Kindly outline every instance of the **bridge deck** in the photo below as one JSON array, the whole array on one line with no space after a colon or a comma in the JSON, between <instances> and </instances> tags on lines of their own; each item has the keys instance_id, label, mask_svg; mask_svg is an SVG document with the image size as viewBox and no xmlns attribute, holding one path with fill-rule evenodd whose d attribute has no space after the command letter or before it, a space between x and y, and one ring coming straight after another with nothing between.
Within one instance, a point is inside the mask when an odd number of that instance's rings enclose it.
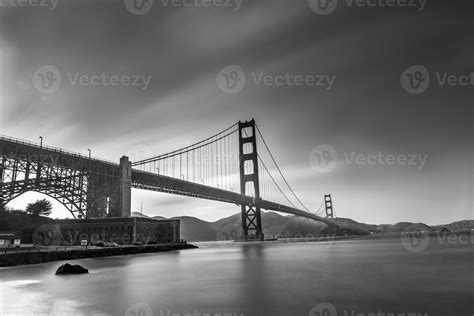
<instances>
[{"instance_id":1,"label":"bridge deck","mask_svg":"<svg viewBox=\"0 0 474 316\"><path fill-rule=\"evenodd\" d=\"M329 225L337 225L327 219L321 217L295 208L265 200L261 199L257 199L237 193L224 190L187 181L143 171L132 169L132 186L136 188L174 194L223 202L240 205L257 205L266 210L271 211L275 211L290 214L307 218L322 222Z\"/></svg>"},{"instance_id":2,"label":"bridge deck","mask_svg":"<svg viewBox=\"0 0 474 316\"><path fill-rule=\"evenodd\" d=\"M326 219L295 208L261 199L257 199L237 193L191 182L135 169L132 169L132 186L135 188L180 195L217 201L239 205L257 205L266 210L280 212L308 218L325 223L329 225L335 225L334 223ZM104 175L110 177L120 177L120 168L119 164L96 158L90 158L84 155L54 147L44 146L21 140L0 135L0 157L3 157L48 165L80 171L89 174ZM0 181L0 185L6 185L9 183Z\"/></svg>"}]
</instances>

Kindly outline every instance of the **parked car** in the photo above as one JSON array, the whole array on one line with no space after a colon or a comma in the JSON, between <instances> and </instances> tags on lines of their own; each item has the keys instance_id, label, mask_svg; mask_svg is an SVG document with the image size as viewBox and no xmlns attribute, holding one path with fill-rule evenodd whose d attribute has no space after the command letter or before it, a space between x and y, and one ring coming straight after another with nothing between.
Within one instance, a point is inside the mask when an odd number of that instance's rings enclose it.
<instances>
[{"instance_id":1,"label":"parked car","mask_svg":"<svg viewBox=\"0 0 474 316\"><path fill-rule=\"evenodd\" d=\"M81 246L88 246L89 243L88 240L81 240Z\"/></svg>"},{"instance_id":2,"label":"parked car","mask_svg":"<svg viewBox=\"0 0 474 316\"><path fill-rule=\"evenodd\" d=\"M106 247L106 242L102 241L98 241L96 244L97 247Z\"/></svg>"}]
</instances>

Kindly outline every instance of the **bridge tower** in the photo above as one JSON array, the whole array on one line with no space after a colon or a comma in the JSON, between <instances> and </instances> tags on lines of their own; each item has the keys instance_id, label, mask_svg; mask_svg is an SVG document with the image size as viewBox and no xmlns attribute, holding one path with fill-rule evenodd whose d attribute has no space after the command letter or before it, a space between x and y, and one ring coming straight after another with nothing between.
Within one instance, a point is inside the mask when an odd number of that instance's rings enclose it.
<instances>
[{"instance_id":1,"label":"bridge tower","mask_svg":"<svg viewBox=\"0 0 474 316\"><path fill-rule=\"evenodd\" d=\"M241 194L247 195L252 187L247 187L248 183L253 184L254 201L253 205L242 205L241 209L243 236L244 240L263 240L264 236L261 224L261 212L260 207L256 202L261 199L260 195L258 171L258 162L255 119L250 121L239 122L239 160L240 176Z\"/></svg>"},{"instance_id":2,"label":"bridge tower","mask_svg":"<svg viewBox=\"0 0 474 316\"><path fill-rule=\"evenodd\" d=\"M328 194L324 196L325 205L326 217L326 218L330 218L332 219L334 218L333 209L332 197L331 194Z\"/></svg>"}]
</instances>

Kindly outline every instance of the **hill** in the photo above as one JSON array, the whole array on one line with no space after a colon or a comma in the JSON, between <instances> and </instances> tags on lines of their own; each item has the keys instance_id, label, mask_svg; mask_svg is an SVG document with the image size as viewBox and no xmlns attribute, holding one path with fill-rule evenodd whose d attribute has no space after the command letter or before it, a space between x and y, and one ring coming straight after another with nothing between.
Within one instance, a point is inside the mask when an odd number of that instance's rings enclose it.
<instances>
[{"instance_id":1,"label":"hill","mask_svg":"<svg viewBox=\"0 0 474 316\"><path fill-rule=\"evenodd\" d=\"M216 240L216 232L212 226L212 224L208 222L192 217L183 216L181 217L173 217L172 219L180 220L181 238L190 241L203 241Z\"/></svg>"},{"instance_id":2,"label":"hill","mask_svg":"<svg viewBox=\"0 0 474 316\"><path fill-rule=\"evenodd\" d=\"M446 229L450 231L455 232L472 231L474 228L474 220L466 220L462 221L454 222L450 224L433 226L433 228L437 230L441 230Z\"/></svg>"}]
</instances>

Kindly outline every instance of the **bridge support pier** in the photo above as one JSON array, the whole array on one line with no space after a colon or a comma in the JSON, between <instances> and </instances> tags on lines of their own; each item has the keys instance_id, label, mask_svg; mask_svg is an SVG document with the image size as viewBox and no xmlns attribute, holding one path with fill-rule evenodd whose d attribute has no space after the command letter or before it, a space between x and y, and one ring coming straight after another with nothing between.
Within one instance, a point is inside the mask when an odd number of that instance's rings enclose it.
<instances>
[{"instance_id":1,"label":"bridge support pier","mask_svg":"<svg viewBox=\"0 0 474 316\"><path fill-rule=\"evenodd\" d=\"M256 135L255 121L253 120L249 122L239 122L239 158L241 194L245 195L249 195L253 194L256 203L260 198L258 168L258 161ZM259 206L254 204L255 205L242 205L241 209L243 236L243 240L264 240L264 236L261 224L261 211ZM248 183L251 187L246 187Z\"/></svg>"},{"instance_id":2,"label":"bridge support pier","mask_svg":"<svg viewBox=\"0 0 474 316\"><path fill-rule=\"evenodd\" d=\"M128 157L124 156L120 160L120 178L119 191L120 189L119 196L119 209L118 211L121 217L131 217L131 200L132 178L132 166L130 161Z\"/></svg>"},{"instance_id":3,"label":"bridge support pier","mask_svg":"<svg viewBox=\"0 0 474 316\"><path fill-rule=\"evenodd\" d=\"M88 175L87 200L87 217L90 218L117 217L131 217L131 176L132 170L131 163L128 158L124 156L120 160L120 165L119 174L115 176L102 176L92 173Z\"/></svg>"}]
</instances>

